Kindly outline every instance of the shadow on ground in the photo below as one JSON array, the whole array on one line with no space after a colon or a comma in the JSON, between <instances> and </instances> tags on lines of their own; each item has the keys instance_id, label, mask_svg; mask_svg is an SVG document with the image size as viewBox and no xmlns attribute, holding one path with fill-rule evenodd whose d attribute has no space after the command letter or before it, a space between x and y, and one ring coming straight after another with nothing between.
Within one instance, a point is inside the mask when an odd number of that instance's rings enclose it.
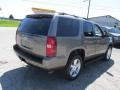
<instances>
[{"instance_id":1,"label":"shadow on ground","mask_svg":"<svg viewBox=\"0 0 120 90\"><path fill-rule=\"evenodd\" d=\"M37 68L28 67L28 66L15 69L7 72L3 74L0 78L0 83L3 90L79 90L85 90L87 86L88 86L94 82L97 78L98 79L104 72L112 77L114 76L112 75L108 72L107 71L114 63L114 61L112 60L108 61L110 62L98 61L88 65L82 70L81 74L77 80L70 82L64 80L63 75L58 72L56 72L52 74L48 74L48 73Z\"/></svg>"}]
</instances>

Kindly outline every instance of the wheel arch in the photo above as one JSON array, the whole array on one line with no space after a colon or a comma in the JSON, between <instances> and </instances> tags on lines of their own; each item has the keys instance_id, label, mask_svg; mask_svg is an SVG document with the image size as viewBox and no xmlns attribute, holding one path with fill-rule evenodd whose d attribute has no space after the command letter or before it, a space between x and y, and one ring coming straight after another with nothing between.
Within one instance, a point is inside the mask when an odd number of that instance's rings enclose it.
<instances>
[{"instance_id":1,"label":"wheel arch","mask_svg":"<svg viewBox=\"0 0 120 90\"><path fill-rule=\"evenodd\" d=\"M68 59L68 60L75 55L80 55L83 61L84 61L85 57L85 50L81 48L82 49L76 49L70 52Z\"/></svg>"}]
</instances>

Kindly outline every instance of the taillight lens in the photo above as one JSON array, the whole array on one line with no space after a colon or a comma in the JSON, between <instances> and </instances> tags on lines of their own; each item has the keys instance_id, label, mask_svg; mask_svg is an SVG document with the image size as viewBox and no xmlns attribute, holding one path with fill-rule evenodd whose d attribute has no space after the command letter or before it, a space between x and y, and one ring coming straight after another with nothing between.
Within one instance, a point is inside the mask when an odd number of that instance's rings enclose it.
<instances>
[{"instance_id":1,"label":"taillight lens","mask_svg":"<svg viewBox=\"0 0 120 90\"><path fill-rule=\"evenodd\" d=\"M55 37L47 37L46 52L46 56L48 57L52 57L56 56L57 48L57 42Z\"/></svg>"}]
</instances>

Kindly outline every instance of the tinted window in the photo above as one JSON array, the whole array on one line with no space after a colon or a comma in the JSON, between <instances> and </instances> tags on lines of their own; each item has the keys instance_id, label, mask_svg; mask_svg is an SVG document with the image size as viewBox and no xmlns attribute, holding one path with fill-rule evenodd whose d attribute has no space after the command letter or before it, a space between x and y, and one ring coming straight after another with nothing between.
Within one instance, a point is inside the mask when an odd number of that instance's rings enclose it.
<instances>
[{"instance_id":1,"label":"tinted window","mask_svg":"<svg viewBox=\"0 0 120 90\"><path fill-rule=\"evenodd\" d=\"M84 35L88 37L90 37L94 36L93 31L93 25L89 22L87 22L85 21L83 26L84 30Z\"/></svg>"},{"instance_id":2,"label":"tinted window","mask_svg":"<svg viewBox=\"0 0 120 90\"><path fill-rule=\"evenodd\" d=\"M111 29L109 29L110 34L111 33L115 33L115 30Z\"/></svg>"},{"instance_id":3,"label":"tinted window","mask_svg":"<svg viewBox=\"0 0 120 90\"><path fill-rule=\"evenodd\" d=\"M120 33L120 30L116 29L110 29L109 31L112 33Z\"/></svg>"},{"instance_id":4,"label":"tinted window","mask_svg":"<svg viewBox=\"0 0 120 90\"><path fill-rule=\"evenodd\" d=\"M74 36L78 35L79 27L79 20L67 18L59 18L57 30L57 36Z\"/></svg>"},{"instance_id":5,"label":"tinted window","mask_svg":"<svg viewBox=\"0 0 120 90\"><path fill-rule=\"evenodd\" d=\"M18 31L22 32L27 33L38 35L47 35L48 33L49 28L51 20L51 18L27 18L23 20L19 28L18 27Z\"/></svg>"}]
</instances>

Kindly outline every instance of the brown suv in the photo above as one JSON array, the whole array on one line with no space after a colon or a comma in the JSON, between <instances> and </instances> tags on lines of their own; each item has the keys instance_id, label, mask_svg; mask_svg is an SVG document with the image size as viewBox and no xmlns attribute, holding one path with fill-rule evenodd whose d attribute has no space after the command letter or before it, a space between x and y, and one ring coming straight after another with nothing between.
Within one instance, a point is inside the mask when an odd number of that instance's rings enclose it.
<instances>
[{"instance_id":1,"label":"brown suv","mask_svg":"<svg viewBox=\"0 0 120 90\"><path fill-rule=\"evenodd\" d=\"M112 47L110 43L110 39L106 34L105 36L103 32L100 27L100 26L87 20L82 19L76 16L60 13L56 13L58 14L40 14L28 15L22 22L18 28L16 35L16 45L14 45L14 49L16 53L20 59L28 64L30 64L41 68L50 70L53 69L64 67L65 75L67 79L72 80L76 79L79 75L82 67L85 61L92 60L92 59L97 57L102 56L106 59L103 60L110 60L112 49Z\"/></svg>"}]
</instances>

